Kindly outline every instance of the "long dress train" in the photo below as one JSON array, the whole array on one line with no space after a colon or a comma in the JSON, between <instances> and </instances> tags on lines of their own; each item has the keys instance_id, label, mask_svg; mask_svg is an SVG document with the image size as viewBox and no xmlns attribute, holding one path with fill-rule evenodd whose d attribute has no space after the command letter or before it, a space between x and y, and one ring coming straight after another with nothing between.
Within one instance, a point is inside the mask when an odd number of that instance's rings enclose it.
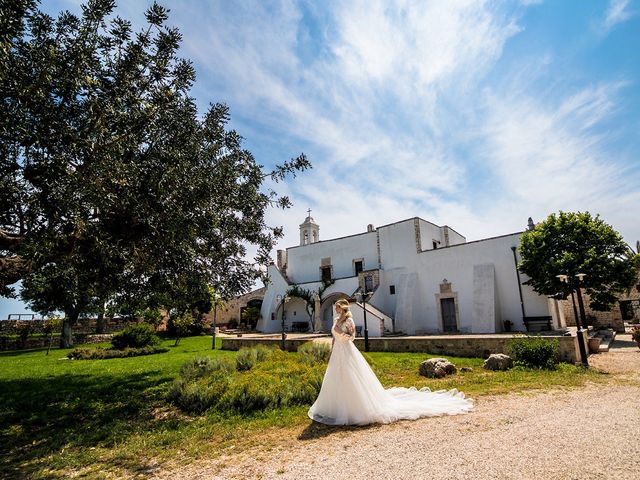
<instances>
[{"instance_id":1,"label":"long dress train","mask_svg":"<svg viewBox=\"0 0 640 480\"><path fill-rule=\"evenodd\" d=\"M354 321L350 318L340 326L334 321L332 331L334 343L319 395L308 412L309 417L318 422L333 425L362 425L374 423L389 423L403 419L416 419L422 417L459 414L469 412L473 407L473 402L456 389L432 391L427 388L422 389L398 387L384 388L367 362L353 342L355 335L348 333L347 325L351 325L351 332L355 331Z\"/></svg>"}]
</instances>

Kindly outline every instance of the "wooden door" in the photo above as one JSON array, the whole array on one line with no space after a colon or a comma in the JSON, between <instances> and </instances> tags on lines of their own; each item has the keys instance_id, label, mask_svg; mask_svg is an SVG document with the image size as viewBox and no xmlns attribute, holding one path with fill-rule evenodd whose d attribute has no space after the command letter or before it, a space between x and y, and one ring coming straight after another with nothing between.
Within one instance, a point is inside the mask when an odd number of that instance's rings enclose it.
<instances>
[{"instance_id":1,"label":"wooden door","mask_svg":"<svg viewBox=\"0 0 640 480\"><path fill-rule=\"evenodd\" d=\"M455 308L455 302L454 298L445 298L441 300L441 306L443 326L443 332L455 332L458 330L457 325L456 313Z\"/></svg>"}]
</instances>

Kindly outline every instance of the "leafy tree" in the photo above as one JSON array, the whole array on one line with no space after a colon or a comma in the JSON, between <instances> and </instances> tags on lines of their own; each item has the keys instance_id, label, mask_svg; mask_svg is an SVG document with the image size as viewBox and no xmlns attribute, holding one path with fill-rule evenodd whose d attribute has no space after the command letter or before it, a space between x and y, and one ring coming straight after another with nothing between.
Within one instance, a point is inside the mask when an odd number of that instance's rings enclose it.
<instances>
[{"instance_id":1,"label":"leafy tree","mask_svg":"<svg viewBox=\"0 0 640 480\"><path fill-rule=\"evenodd\" d=\"M208 299L208 286L228 298L248 290L261 273L257 266L268 264L270 252L283 229L266 225L265 212L270 206L289 207L289 200L264 187L265 180L277 182L311 166L303 154L267 172L242 145L241 135L227 128L229 114L227 106L215 103L201 116L189 92L196 78L192 63L177 56L181 36L177 29L165 26L169 11L154 3L146 12L147 26L135 34L129 21L113 15L114 0L91 0L83 6L81 17L63 11L56 19L38 10L35 0L0 0L0 249L0 294L13 294L8 285L22 279L22 296L38 312L64 311L63 346L72 345L72 328L80 314L103 312L105 302L129 312L160 307L184 311ZM246 259L247 246L256 247L256 257Z\"/></svg>"},{"instance_id":2,"label":"leafy tree","mask_svg":"<svg viewBox=\"0 0 640 480\"><path fill-rule=\"evenodd\" d=\"M529 285L540 294L564 299L580 286L585 289L590 298L591 309L603 311L609 310L619 295L637 280L640 255L631 252L621 235L597 215L593 217L589 212L559 212L559 214L552 214L544 221L522 235L519 248L522 259L519 265L520 270L530 278L524 283ZM557 275L567 275L572 281L568 283L561 282ZM575 276L580 273L587 274L579 285Z\"/></svg>"}]
</instances>

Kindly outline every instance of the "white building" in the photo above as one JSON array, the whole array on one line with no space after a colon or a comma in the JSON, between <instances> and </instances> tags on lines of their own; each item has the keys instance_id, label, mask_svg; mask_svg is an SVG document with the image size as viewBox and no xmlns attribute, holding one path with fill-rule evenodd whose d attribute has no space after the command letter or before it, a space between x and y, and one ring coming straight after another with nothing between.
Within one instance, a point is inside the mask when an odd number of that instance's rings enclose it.
<instances>
[{"instance_id":1,"label":"white building","mask_svg":"<svg viewBox=\"0 0 640 480\"><path fill-rule=\"evenodd\" d=\"M310 215L300 226L300 245L278 251L277 264L268 268L270 280L266 290L257 329L263 332L280 332L284 313L285 330L306 329L310 320L303 299L293 297L287 303L279 301L294 284L317 293L323 279L334 281L315 302L314 330L330 331L335 301L341 298L351 299L356 325L363 325L363 309L355 294L364 289L372 293L367 300L367 321L370 336L379 336L392 331L413 334L453 332L474 333L497 333L505 330L505 321L512 321L512 330L526 330L523 316L531 327L547 321L553 329L565 327L564 317L556 301L537 294L529 287L521 284L528 278L516 271L516 250L521 232L470 242L449 226L439 226L416 217L375 228L371 224L364 233L320 241L318 225Z\"/></svg>"}]
</instances>

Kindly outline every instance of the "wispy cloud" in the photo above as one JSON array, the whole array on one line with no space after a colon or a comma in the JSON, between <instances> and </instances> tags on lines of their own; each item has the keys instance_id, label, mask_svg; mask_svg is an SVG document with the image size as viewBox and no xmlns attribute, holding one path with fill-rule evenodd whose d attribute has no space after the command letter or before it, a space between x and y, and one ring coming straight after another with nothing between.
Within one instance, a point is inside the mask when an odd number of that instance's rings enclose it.
<instances>
[{"instance_id":1,"label":"wispy cloud","mask_svg":"<svg viewBox=\"0 0 640 480\"><path fill-rule=\"evenodd\" d=\"M505 51L527 33L526 15L529 9L545 9L537 0L506 2L396 0L342 0L337 2L311 3L289 1L228 3L184 0L171 3L171 19L184 34L183 55L194 60L199 74L195 94L205 108L208 101L225 101L231 106L233 123L249 141L260 160L268 165L305 150L315 169L277 188L296 202L293 210L270 212L270 223L284 225L286 234L280 247L298 243L298 228L309 206L321 227L321 239L364 231L367 223L382 224L417 215L453 227L472 240L522 229L529 214L537 220L558 209L589 209L619 223L629 238L640 237L640 230L624 216L626 202L638 201L640 172L611 146L615 132L602 127L618 115L625 89L632 83L609 77L581 82L558 80L560 62L552 48L505 59ZM602 23L608 31L633 16L629 1L611 0ZM138 6L136 2L121 6L129 18Z\"/></svg>"},{"instance_id":2,"label":"wispy cloud","mask_svg":"<svg viewBox=\"0 0 640 480\"><path fill-rule=\"evenodd\" d=\"M603 24L605 33L614 28L618 24L624 22L631 18L635 14L628 9L631 0L610 0L605 15Z\"/></svg>"}]
</instances>

